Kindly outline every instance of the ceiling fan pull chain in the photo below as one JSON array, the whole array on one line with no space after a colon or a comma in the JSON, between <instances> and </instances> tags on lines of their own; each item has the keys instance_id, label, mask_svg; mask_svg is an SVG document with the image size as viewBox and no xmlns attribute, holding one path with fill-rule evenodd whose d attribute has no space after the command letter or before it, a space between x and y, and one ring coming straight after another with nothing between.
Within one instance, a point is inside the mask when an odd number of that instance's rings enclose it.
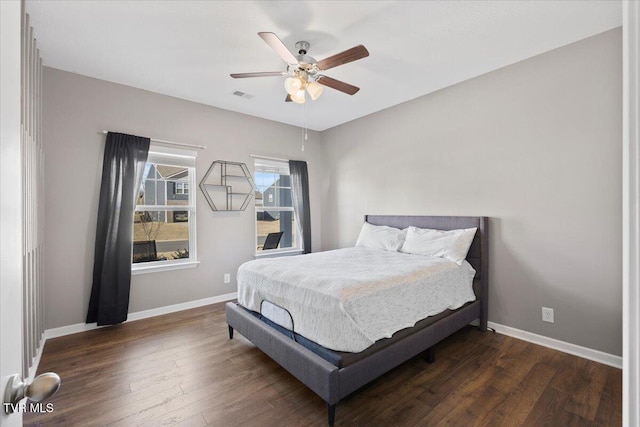
<instances>
[{"instance_id":1,"label":"ceiling fan pull chain","mask_svg":"<svg viewBox=\"0 0 640 427\"><path fill-rule=\"evenodd\" d=\"M303 129L302 127L303 135L302 142L301 151L304 152L305 146L305 142L308 138L306 122L306 102L305 104L301 104L303 105L302 112L303 116L302 120L303 124Z\"/></svg>"}]
</instances>

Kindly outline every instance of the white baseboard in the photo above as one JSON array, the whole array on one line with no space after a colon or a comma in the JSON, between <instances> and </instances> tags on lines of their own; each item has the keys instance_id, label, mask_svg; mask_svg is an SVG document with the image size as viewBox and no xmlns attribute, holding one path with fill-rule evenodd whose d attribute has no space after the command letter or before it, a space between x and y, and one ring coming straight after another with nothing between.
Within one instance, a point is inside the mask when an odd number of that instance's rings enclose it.
<instances>
[{"instance_id":1,"label":"white baseboard","mask_svg":"<svg viewBox=\"0 0 640 427\"><path fill-rule=\"evenodd\" d=\"M212 304L232 300L237 298L237 292L212 297L153 309L130 313L126 322L134 321L152 317L171 313ZM100 328L96 323L86 324L86 322L45 330L45 340Z\"/></svg>"},{"instance_id":2,"label":"white baseboard","mask_svg":"<svg viewBox=\"0 0 640 427\"><path fill-rule=\"evenodd\" d=\"M622 365L622 357L558 340L522 330L492 322L488 322L489 327L493 328L498 333L574 355L621 369ZM130 313L127 322L139 320L221 302L237 299L237 292L168 306L138 312ZM34 374L38 366L44 343L49 339L100 328L94 323L90 324L80 323L46 330L42 344L38 351L32 368Z\"/></svg>"},{"instance_id":3,"label":"white baseboard","mask_svg":"<svg viewBox=\"0 0 640 427\"><path fill-rule=\"evenodd\" d=\"M622 357L606 353L601 351L588 348L544 336L492 322L488 322L488 326L494 329L498 333L550 348L610 366L617 368L622 369Z\"/></svg>"}]
</instances>

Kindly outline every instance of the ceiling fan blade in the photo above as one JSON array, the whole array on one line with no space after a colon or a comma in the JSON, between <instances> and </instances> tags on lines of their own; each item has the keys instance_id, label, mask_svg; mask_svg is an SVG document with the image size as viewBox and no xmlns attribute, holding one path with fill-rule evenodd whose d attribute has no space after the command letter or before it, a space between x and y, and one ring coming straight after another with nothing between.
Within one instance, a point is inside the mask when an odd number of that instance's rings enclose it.
<instances>
[{"instance_id":1,"label":"ceiling fan blade","mask_svg":"<svg viewBox=\"0 0 640 427\"><path fill-rule=\"evenodd\" d=\"M297 64L298 62L297 58L293 54L284 44L277 36L275 33L269 32L259 32L258 34L279 56L286 62L290 64Z\"/></svg>"},{"instance_id":2,"label":"ceiling fan blade","mask_svg":"<svg viewBox=\"0 0 640 427\"><path fill-rule=\"evenodd\" d=\"M290 96L288 93L285 99L285 102L292 102L291 94Z\"/></svg>"},{"instance_id":3,"label":"ceiling fan blade","mask_svg":"<svg viewBox=\"0 0 640 427\"><path fill-rule=\"evenodd\" d=\"M317 83L331 88L342 92L351 95L353 95L359 91L360 89L357 87L341 81L325 76L321 76L317 79Z\"/></svg>"},{"instance_id":4,"label":"ceiling fan blade","mask_svg":"<svg viewBox=\"0 0 640 427\"><path fill-rule=\"evenodd\" d=\"M317 67L321 70L327 70L334 67L358 60L370 56L368 51L362 44L337 54L329 57L322 60L317 63Z\"/></svg>"},{"instance_id":5,"label":"ceiling fan blade","mask_svg":"<svg viewBox=\"0 0 640 427\"><path fill-rule=\"evenodd\" d=\"M233 78L250 78L257 77L278 76L282 76L287 74L284 72L279 72L281 71L277 72L261 72L243 73L239 73L231 74L229 75Z\"/></svg>"}]
</instances>

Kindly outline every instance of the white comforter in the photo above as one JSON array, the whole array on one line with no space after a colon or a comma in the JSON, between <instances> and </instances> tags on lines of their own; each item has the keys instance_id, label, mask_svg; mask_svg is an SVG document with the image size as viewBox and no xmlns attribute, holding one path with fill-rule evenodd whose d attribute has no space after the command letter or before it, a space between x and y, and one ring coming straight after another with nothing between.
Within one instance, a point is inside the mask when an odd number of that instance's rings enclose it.
<instances>
[{"instance_id":1,"label":"white comforter","mask_svg":"<svg viewBox=\"0 0 640 427\"><path fill-rule=\"evenodd\" d=\"M289 311L293 319L294 331L327 348L339 351L360 352L376 342L429 316L438 314L447 309L455 309L476 298L471 287L475 271L466 261L460 266L446 259L357 247L303 255L257 260L244 263L238 270L238 300L241 306L260 313L262 301L266 300Z\"/></svg>"}]
</instances>

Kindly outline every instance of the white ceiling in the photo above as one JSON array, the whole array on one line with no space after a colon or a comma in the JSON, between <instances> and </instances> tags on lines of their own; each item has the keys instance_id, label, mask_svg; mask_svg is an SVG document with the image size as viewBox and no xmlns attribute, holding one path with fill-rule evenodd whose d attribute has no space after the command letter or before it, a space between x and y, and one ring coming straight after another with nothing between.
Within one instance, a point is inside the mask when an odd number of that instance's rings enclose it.
<instances>
[{"instance_id":1,"label":"white ceiling","mask_svg":"<svg viewBox=\"0 0 640 427\"><path fill-rule=\"evenodd\" d=\"M305 114L307 128L321 131L590 36L621 26L621 3L617 1L323 1L52 1L27 0L26 4L45 65L56 68L301 127ZM319 60L363 43L371 54L367 58L329 70L325 74L362 88L356 95L350 96L327 88L317 101L309 101L303 106L284 102L283 76L233 80L229 73L286 70L286 65L256 34L260 31L275 32L293 52L296 40L307 40L312 44L308 54ZM251 99L232 95L237 90L253 95Z\"/></svg>"}]
</instances>

